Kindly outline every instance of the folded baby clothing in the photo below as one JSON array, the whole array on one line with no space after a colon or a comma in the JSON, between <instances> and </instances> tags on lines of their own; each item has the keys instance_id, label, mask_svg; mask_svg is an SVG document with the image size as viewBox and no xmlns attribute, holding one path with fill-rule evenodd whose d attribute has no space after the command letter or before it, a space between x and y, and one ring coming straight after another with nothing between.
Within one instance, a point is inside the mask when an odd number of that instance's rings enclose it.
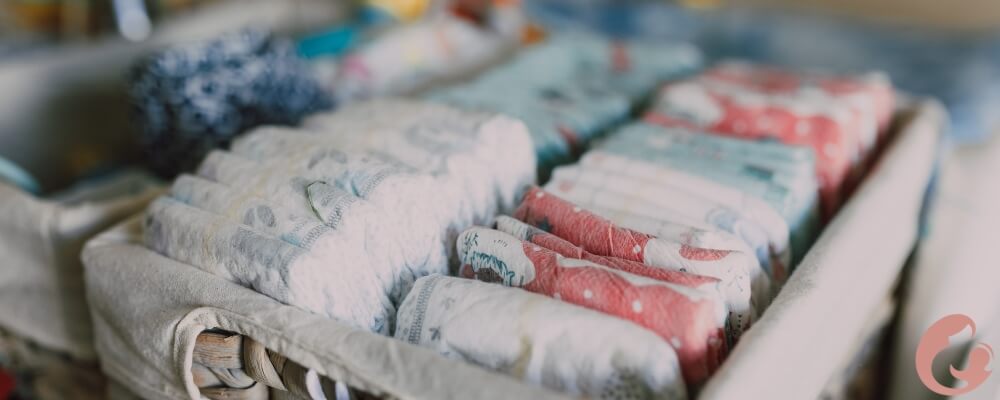
<instances>
[{"instance_id":1,"label":"folded baby clothing","mask_svg":"<svg viewBox=\"0 0 1000 400\"><path fill-rule=\"evenodd\" d=\"M815 151L817 176L824 218L829 219L840 205L846 184L857 178L866 159L877 143L879 134L887 125L894 106L891 86L883 75L874 74L860 77L841 77L783 71L745 64L728 63L711 70L694 79L665 86L658 95L653 110L645 117L646 121L667 126L677 126L700 129L713 133L747 139L774 139L786 144L811 147Z\"/></svg>"},{"instance_id":2,"label":"folded baby clothing","mask_svg":"<svg viewBox=\"0 0 1000 400\"><path fill-rule=\"evenodd\" d=\"M214 151L205 159L194 176L183 176L174 183L169 195L153 202L145 216L145 242L154 251L253 289L275 299L375 333L392 334L395 310L417 277L447 272L456 234L475 223L490 223L498 211L511 208L523 188L534 180L534 154L527 131L519 122L493 114L459 111L441 105L388 100L346 108L343 115L316 117L313 129L260 128L244 136L232 145L232 151ZM379 109L395 111L393 122L371 124L370 112ZM489 153L497 148L506 149L505 153Z\"/></svg>"},{"instance_id":3,"label":"folded baby clothing","mask_svg":"<svg viewBox=\"0 0 1000 400\"><path fill-rule=\"evenodd\" d=\"M474 227L460 235L458 245L462 265L459 276L524 289L631 321L652 331L671 344L677 354L685 381L692 387L696 387L705 381L720 364L728 350L724 330L726 311L723 303L719 303L701 290L641 276L579 259L565 257L554 251L519 239L503 232L486 228Z\"/></svg>"},{"instance_id":4,"label":"folded baby clothing","mask_svg":"<svg viewBox=\"0 0 1000 400\"><path fill-rule=\"evenodd\" d=\"M414 288L400 307L395 337L409 343L429 348L448 357L466 361L571 395L602 399L642 398L657 399L686 399L687 395L676 354L669 344L651 332L630 322L525 291L466 279L433 275L418 279Z\"/></svg>"},{"instance_id":5,"label":"folded baby clothing","mask_svg":"<svg viewBox=\"0 0 1000 400\"><path fill-rule=\"evenodd\" d=\"M681 240L664 239L617 226L610 221L583 208L537 188L532 188L525 195L522 203L514 213L515 218L559 237L593 254L637 262L652 266L712 277L720 280L729 310L729 330L737 336L751 326L756 317L771 302L771 282L752 254L740 251L697 247L684 240L684 236L697 238L699 230L691 230L691 235L682 235Z\"/></svg>"},{"instance_id":6,"label":"folded baby clothing","mask_svg":"<svg viewBox=\"0 0 1000 400\"><path fill-rule=\"evenodd\" d=\"M701 57L695 48L685 45L671 45L613 41L581 34L556 36L548 41L526 50L513 60L490 71L471 82L429 93L428 98L464 107L490 110L514 116L526 122L532 133L543 177L556 165L570 161L572 155L595 136L626 117L635 105L660 82L689 74L700 65Z\"/></svg>"}]
</instances>

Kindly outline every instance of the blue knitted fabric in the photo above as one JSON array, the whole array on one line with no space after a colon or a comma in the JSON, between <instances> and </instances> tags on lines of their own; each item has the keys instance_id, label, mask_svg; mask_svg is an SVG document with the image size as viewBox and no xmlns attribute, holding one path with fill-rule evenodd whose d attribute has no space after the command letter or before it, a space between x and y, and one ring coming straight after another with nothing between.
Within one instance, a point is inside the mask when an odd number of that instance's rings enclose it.
<instances>
[{"instance_id":1,"label":"blue knitted fabric","mask_svg":"<svg viewBox=\"0 0 1000 400\"><path fill-rule=\"evenodd\" d=\"M150 167L165 178L195 167L210 150L228 145L233 137L253 127L265 124L297 124L304 115L332 107L331 97L320 85L307 64L298 58L293 45L275 38L268 33L254 30L244 30L204 42L168 48L152 55L135 66L131 76L130 95L140 133L140 141Z\"/></svg>"}]
</instances>

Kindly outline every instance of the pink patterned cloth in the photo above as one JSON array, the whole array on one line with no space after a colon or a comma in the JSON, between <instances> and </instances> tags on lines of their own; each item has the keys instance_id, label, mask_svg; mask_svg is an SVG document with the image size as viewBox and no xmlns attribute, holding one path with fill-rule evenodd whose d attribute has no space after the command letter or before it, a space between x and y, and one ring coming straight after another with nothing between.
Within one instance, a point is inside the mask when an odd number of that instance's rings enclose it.
<instances>
[{"instance_id":1,"label":"pink patterned cloth","mask_svg":"<svg viewBox=\"0 0 1000 400\"><path fill-rule=\"evenodd\" d=\"M770 93L791 94L801 90L815 89L834 100L849 103L856 113L874 125L865 129L872 128L877 135L886 133L892 118L896 102L894 89L887 75L873 72L854 76L844 76L801 73L795 73L770 66L730 61L718 64L703 73L702 78L723 81Z\"/></svg>"},{"instance_id":2,"label":"pink patterned cloth","mask_svg":"<svg viewBox=\"0 0 1000 400\"><path fill-rule=\"evenodd\" d=\"M655 124L704 130L716 134L751 139L775 139L790 145L808 146L814 149L817 159L817 173L824 216L830 218L842 202L845 183L855 179L860 166L877 143L879 132L888 125L895 104L891 85L878 75L863 77L840 77L800 74L770 68L738 63L727 63L714 68L695 79L669 84L661 89L652 111L645 116L646 121Z\"/></svg>"},{"instance_id":3,"label":"pink patterned cloth","mask_svg":"<svg viewBox=\"0 0 1000 400\"><path fill-rule=\"evenodd\" d=\"M668 269L654 267L638 262L618 258L595 255L561 238L508 216L500 216L497 220L497 230L511 235L523 241L537 245L553 251L565 257L584 260L629 273L700 290L711 296L720 304L724 304L727 321L722 327L726 329L727 344L731 347L736 343L742 332L734 330L734 324L739 324L740 316L730 310L730 308L739 306L740 299L727 299L721 288L721 281L716 278Z\"/></svg>"},{"instance_id":4,"label":"pink patterned cloth","mask_svg":"<svg viewBox=\"0 0 1000 400\"><path fill-rule=\"evenodd\" d=\"M768 304L772 296L771 281L753 255L738 251L699 248L687 244L666 240L617 226L612 222L536 187L528 190L513 217L552 234L594 255L631 261L659 268L692 273L719 279L730 310L730 331L737 333L745 331Z\"/></svg>"},{"instance_id":5,"label":"pink patterned cloth","mask_svg":"<svg viewBox=\"0 0 1000 400\"><path fill-rule=\"evenodd\" d=\"M718 368L728 351L721 325L725 318L723 307L704 291L623 272L584 260L565 257L547 248L520 240L503 232L486 228L474 227L460 235L458 242L461 263L460 276L517 287L629 320L652 331L671 344L677 353L685 381L690 386L697 386L703 382Z\"/></svg>"}]
</instances>

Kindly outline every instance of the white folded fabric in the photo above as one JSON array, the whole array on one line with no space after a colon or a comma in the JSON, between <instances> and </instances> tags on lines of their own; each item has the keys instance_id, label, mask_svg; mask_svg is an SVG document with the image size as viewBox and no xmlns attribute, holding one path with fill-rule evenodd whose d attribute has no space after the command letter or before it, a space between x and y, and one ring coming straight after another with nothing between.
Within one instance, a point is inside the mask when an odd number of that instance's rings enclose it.
<instances>
[{"instance_id":1,"label":"white folded fabric","mask_svg":"<svg viewBox=\"0 0 1000 400\"><path fill-rule=\"evenodd\" d=\"M256 290L271 297L363 329L390 335L395 309L416 278L434 273L447 273L455 236L470 225L489 223L499 211L512 206L522 189L534 180L534 153L524 125L507 117L459 111L440 105L428 105L411 101L385 100L349 107L339 114L315 117L318 131L261 127L234 143L232 152L215 151L206 158L195 176L183 176L176 181L168 197L158 199L148 210L145 221L147 245L155 251ZM371 115L377 110L398 117L389 122Z\"/></svg>"},{"instance_id":2,"label":"white folded fabric","mask_svg":"<svg viewBox=\"0 0 1000 400\"><path fill-rule=\"evenodd\" d=\"M400 309L396 338L432 349L448 357L472 362L536 384L572 394L601 399L687 399L676 355L669 345L651 332L629 322L528 292L472 280L433 275L419 279Z\"/></svg>"},{"instance_id":3,"label":"white folded fabric","mask_svg":"<svg viewBox=\"0 0 1000 400\"><path fill-rule=\"evenodd\" d=\"M155 200L147 210L144 229L146 245L154 250L175 260L195 266L215 275L248 287L284 303L297 306L338 320L355 327L386 334L391 333L391 320L395 309L387 296L391 289L377 280L377 273L363 250L365 236L342 235L337 250L352 250L331 255L332 247L315 246L316 250L293 245L276 236L269 235L237 222L166 197Z\"/></svg>"}]
</instances>

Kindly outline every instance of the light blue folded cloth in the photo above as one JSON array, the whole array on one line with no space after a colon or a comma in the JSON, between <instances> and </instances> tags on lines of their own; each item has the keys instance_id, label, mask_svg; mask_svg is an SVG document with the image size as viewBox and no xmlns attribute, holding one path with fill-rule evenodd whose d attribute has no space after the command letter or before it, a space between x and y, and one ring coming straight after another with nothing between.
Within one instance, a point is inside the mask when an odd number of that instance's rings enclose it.
<instances>
[{"instance_id":1,"label":"light blue folded cloth","mask_svg":"<svg viewBox=\"0 0 1000 400\"><path fill-rule=\"evenodd\" d=\"M595 144L594 148L701 176L740 190L764 200L782 215L788 223L791 233L790 243L793 265L803 256L820 230L817 204L817 183L813 173L815 160L812 151L808 148L789 146L776 142L740 140L690 131L679 128L667 128L644 123L634 123L621 128L607 138Z\"/></svg>"},{"instance_id":2,"label":"light blue folded cloth","mask_svg":"<svg viewBox=\"0 0 1000 400\"><path fill-rule=\"evenodd\" d=\"M568 34L554 37L546 42L526 50L509 63L499 66L470 82L429 93L426 98L462 107L505 113L523 120L530 129L537 153L540 176L545 179L554 166L567 162L592 139L627 118L634 107L662 82L695 72L701 65L701 54L691 45L615 41L594 36Z\"/></svg>"}]
</instances>

